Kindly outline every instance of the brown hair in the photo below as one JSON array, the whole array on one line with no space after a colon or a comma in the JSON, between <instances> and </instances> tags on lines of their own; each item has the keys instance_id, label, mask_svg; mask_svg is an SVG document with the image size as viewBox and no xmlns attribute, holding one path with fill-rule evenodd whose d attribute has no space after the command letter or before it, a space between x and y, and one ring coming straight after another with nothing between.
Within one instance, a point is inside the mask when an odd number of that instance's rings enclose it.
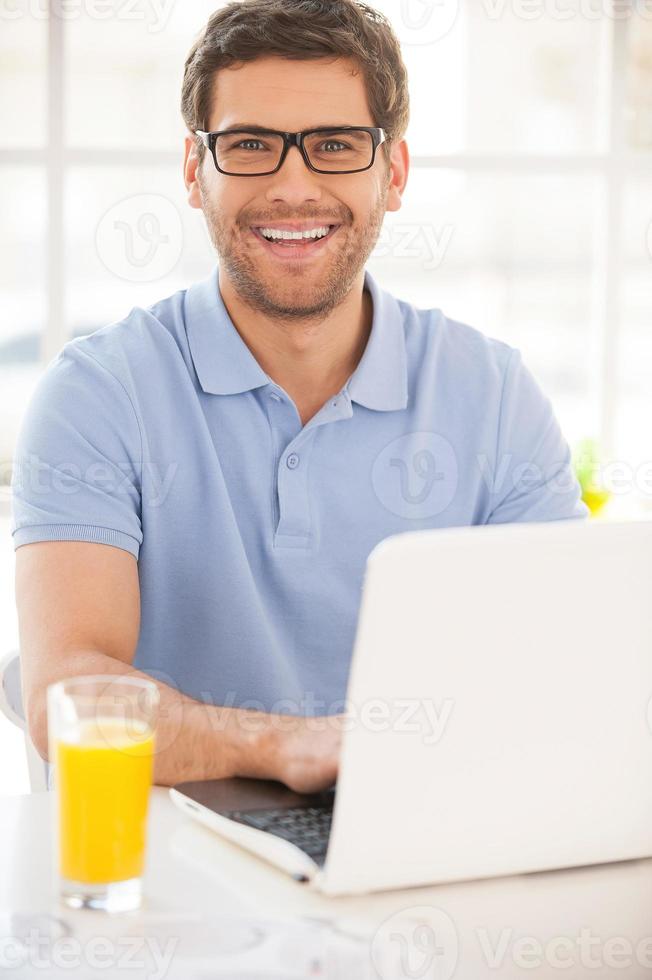
<instances>
[{"instance_id":1,"label":"brown hair","mask_svg":"<svg viewBox=\"0 0 652 980\"><path fill-rule=\"evenodd\" d=\"M382 149L388 162L392 144L404 138L409 118L409 99L407 73L401 54L399 42L388 19L381 13L359 0L242 0L229 3L212 14L186 59L182 89L181 111L188 130L207 129L215 75L218 69L268 56L278 56L293 60L308 60L331 56L353 59L362 70L370 109L375 125L385 129L387 140ZM197 151L201 154L204 146L200 143Z\"/></svg>"}]
</instances>

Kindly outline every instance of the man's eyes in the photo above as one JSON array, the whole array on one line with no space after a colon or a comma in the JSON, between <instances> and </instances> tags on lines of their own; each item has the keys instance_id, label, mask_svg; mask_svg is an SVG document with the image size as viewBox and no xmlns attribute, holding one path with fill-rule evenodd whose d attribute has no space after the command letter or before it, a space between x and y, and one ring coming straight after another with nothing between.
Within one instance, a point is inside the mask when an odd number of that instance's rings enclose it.
<instances>
[{"instance_id":1,"label":"man's eyes","mask_svg":"<svg viewBox=\"0 0 652 980\"><path fill-rule=\"evenodd\" d=\"M319 149L323 146L328 144L335 145L343 149L348 149L349 147L344 143L342 141L330 139L323 139L315 146L311 147L311 149ZM266 149L270 149L270 147L265 145L261 139L248 138L233 144L233 148L242 148L246 144L258 143Z\"/></svg>"}]
</instances>

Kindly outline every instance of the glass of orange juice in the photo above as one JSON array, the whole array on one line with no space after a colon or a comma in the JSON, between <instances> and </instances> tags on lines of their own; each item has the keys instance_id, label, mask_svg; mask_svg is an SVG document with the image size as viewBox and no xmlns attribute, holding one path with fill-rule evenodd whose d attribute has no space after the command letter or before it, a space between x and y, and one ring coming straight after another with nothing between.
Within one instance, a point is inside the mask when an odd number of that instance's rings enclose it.
<instances>
[{"instance_id":1,"label":"glass of orange juice","mask_svg":"<svg viewBox=\"0 0 652 980\"><path fill-rule=\"evenodd\" d=\"M47 693L49 757L54 766L55 866L62 901L73 908L90 908L113 912L133 910L141 905L149 795L153 778L155 732L159 705L159 692L155 683L138 677L107 675L72 677L49 686Z\"/></svg>"}]
</instances>

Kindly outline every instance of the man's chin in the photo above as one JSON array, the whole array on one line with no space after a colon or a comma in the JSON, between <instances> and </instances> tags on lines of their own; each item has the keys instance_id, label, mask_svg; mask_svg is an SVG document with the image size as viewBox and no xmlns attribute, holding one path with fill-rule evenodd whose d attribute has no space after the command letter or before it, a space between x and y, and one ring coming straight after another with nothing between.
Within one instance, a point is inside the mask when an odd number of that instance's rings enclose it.
<instances>
[{"instance_id":1,"label":"man's chin","mask_svg":"<svg viewBox=\"0 0 652 980\"><path fill-rule=\"evenodd\" d=\"M295 296L288 293L281 295L274 293L267 293L262 295L256 305L260 312L271 318L307 319L327 316L335 307L338 301L332 297L328 299L321 295L306 296L305 290ZM308 298L311 302L307 303Z\"/></svg>"},{"instance_id":2,"label":"man's chin","mask_svg":"<svg viewBox=\"0 0 652 980\"><path fill-rule=\"evenodd\" d=\"M345 299L357 274L355 261L349 256L345 262L341 252L336 263L327 258L310 263L269 261L267 256L252 255L247 249L243 254L229 248L218 253L220 266L242 301L262 314L274 318L306 319L323 317L327 315Z\"/></svg>"},{"instance_id":3,"label":"man's chin","mask_svg":"<svg viewBox=\"0 0 652 980\"><path fill-rule=\"evenodd\" d=\"M291 277L284 277L284 282L279 282L277 278L258 274L255 283L249 283L249 289L240 279L238 291L243 300L270 318L306 319L328 315L342 301L341 289L329 282L321 284L315 281L308 287L308 275L302 283Z\"/></svg>"}]
</instances>

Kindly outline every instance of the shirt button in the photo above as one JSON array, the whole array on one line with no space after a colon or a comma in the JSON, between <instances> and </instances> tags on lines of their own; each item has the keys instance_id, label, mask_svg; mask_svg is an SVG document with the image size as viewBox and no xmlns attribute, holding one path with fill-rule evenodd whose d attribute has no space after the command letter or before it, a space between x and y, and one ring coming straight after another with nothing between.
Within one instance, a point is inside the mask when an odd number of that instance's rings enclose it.
<instances>
[{"instance_id":1,"label":"shirt button","mask_svg":"<svg viewBox=\"0 0 652 980\"><path fill-rule=\"evenodd\" d=\"M289 469L295 469L299 466L300 458L297 454L293 453L288 456L287 459L286 464Z\"/></svg>"},{"instance_id":2,"label":"shirt button","mask_svg":"<svg viewBox=\"0 0 652 980\"><path fill-rule=\"evenodd\" d=\"M279 395L273 392L271 393L270 394L270 398L275 401L279 402L281 399Z\"/></svg>"}]
</instances>

